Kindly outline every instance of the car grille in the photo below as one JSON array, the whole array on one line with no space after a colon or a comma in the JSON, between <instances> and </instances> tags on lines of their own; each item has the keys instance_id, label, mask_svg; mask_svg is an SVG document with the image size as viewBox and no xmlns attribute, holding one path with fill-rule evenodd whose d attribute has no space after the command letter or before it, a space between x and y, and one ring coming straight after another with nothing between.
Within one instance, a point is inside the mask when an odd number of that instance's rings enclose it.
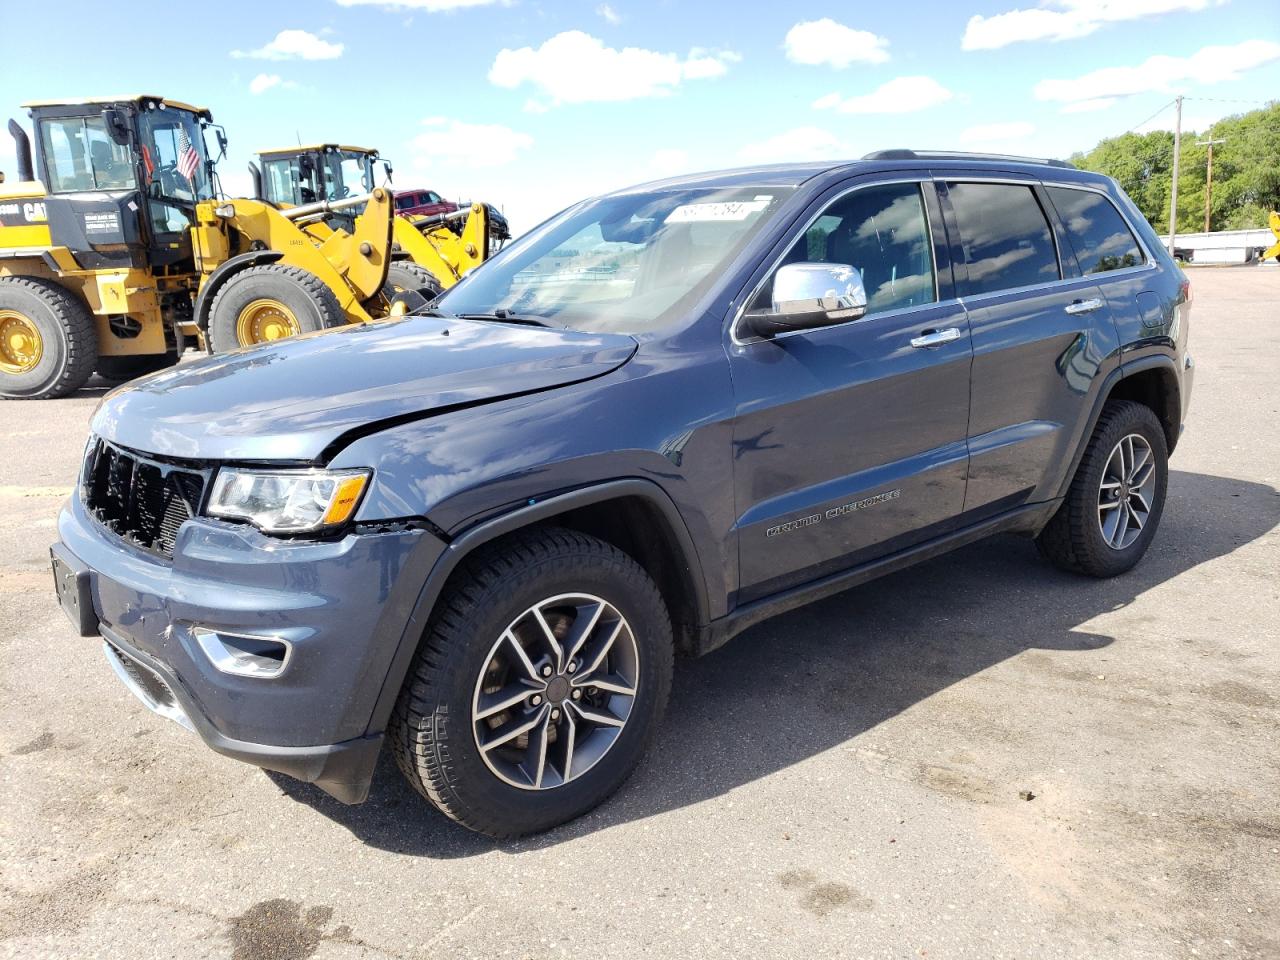
<instances>
[{"instance_id":1,"label":"car grille","mask_svg":"<svg viewBox=\"0 0 1280 960\"><path fill-rule=\"evenodd\" d=\"M85 461L83 485L85 504L91 515L108 530L140 548L171 559L178 531L183 522L197 514L203 498L208 472L197 467L153 460L98 439Z\"/></svg>"}]
</instances>

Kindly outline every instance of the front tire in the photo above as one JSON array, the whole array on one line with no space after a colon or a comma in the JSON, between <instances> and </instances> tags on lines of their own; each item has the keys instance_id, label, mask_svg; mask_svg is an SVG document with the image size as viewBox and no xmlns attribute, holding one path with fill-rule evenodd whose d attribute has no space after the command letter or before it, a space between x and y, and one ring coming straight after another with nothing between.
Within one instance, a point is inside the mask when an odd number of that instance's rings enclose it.
<instances>
[{"instance_id":1,"label":"front tire","mask_svg":"<svg viewBox=\"0 0 1280 960\"><path fill-rule=\"evenodd\" d=\"M673 661L672 631L668 613L654 581L629 555L595 538L564 529L546 529L512 536L480 550L457 571L438 602L395 709L389 735L398 764L410 783L446 815L475 831L501 839L545 830L581 815L609 797L626 779L652 741L669 694Z\"/></svg>"},{"instance_id":2,"label":"front tire","mask_svg":"<svg viewBox=\"0 0 1280 960\"><path fill-rule=\"evenodd\" d=\"M1168 454L1164 430L1154 412L1145 405L1130 401L1107 402L1063 503L1036 539L1041 553L1061 569L1101 578L1125 573L1141 560L1154 536L1162 514L1168 483Z\"/></svg>"},{"instance_id":3,"label":"front tire","mask_svg":"<svg viewBox=\"0 0 1280 960\"><path fill-rule=\"evenodd\" d=\"M218 353L343 325L347 321L335 294L318 276L300 268L278 264L269 264L245 269L228 279L215 296L210 309L209 332L212 351Z\"/></svg>"}]
</instances>

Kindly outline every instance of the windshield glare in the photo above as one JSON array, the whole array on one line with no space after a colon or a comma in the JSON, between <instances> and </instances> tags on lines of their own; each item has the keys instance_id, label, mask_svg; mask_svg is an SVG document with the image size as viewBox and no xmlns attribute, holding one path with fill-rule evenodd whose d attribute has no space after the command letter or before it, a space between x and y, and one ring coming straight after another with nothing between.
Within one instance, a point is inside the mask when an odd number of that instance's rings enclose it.
<instances>
[{"instance_id":1,"label":"windshield glare","mask_svg":"<svg viewBox=\"0 0 1280 960\"><path fill-rule=\"evenodd\" d=\"M452 288L434 305L444 313L463 315L505 311L518 317L535 317L554 325L595 332L641 333L664 325L704 293L720 271L791 193L791 188L767 187L668 190L607 197L581 204L503 250L496 258Z\"/></svg>"}]
</instances>

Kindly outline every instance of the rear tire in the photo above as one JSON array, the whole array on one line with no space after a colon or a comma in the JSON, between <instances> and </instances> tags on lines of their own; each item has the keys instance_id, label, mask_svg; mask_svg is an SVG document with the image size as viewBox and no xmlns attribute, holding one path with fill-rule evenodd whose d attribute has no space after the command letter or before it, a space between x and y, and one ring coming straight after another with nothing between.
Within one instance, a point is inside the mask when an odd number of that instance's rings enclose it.
<instances>
[{"instance_id":1,"label":"rear tire","mask_svg":"<svg viewBox=\"0 0 1280 960\"><path fill-rule=\"evenodd\" d=\"M417 291L429 300L443 294L444 288L440 281L427 269L411 261L395 261L389 267L384 294L389 300L399 293L412 290Z\"/></svg>"},{"instance_id":2,"label":"rear tire","mask_svg":"<svg viewBox=\"0 0 1280 960\"><path fill-rule=\"evenodd\" d=\"M1106 404L1062 504L1035 540L1042 555L1061 569L1101 578L1116 576L1134 567L1143 557L1158 527L1167 491L1168 455L1164 430L1154 412L1145 405L1130 401L1113 401Z\"/></svg>"},{"instance_id":3,"label":"rear tire","mask_svg":"<svg viewBox=\"0 0 1280 960\"><path fill-rule=\"evenodd\" d=\"M0 281L0 396L11 399L48 399L66 396L81 388L92 373L97 361L97 334L92 316L86 306L68 291L53 281L30 277L2 277Z\"/></svg>"},{"instance_id":4,"label":"rear tire","mask_svg":"<svg viewBox=\"0 0 1280 960\"><path fill-rule=\"evenodd\" d=\"M667 609L653 580L631 557L601 540L572 531L552 528L518 534L480 549L455 573L436 606L397 703L388 733L399 767L413 786L445 814L470 829L501 839L545 830L585 813L609 797L625 780L651 743L669 695L673 662L672 630ZM559 655L546 639L546 630L565 642ZM511 740L505 734L530 722L537 725ZM506 701L514 693L515 700L500 710L491 705ZM576 645L574 630L581 623L581 646Z\"/></svg>"},{"instance_id":5,"label":"rear tire","mask_svg":"<svg viewBox=\"0 0 1280 960\"><path fill-rule=\"evenodd\" d=\"M269 264L245 269L228 279L216 295L210 308L209 333L212 352L219 353L300 334L345 325L346 318L336 296L320 278L300 268L278 264Z\"/></svg>"}]
</instances>

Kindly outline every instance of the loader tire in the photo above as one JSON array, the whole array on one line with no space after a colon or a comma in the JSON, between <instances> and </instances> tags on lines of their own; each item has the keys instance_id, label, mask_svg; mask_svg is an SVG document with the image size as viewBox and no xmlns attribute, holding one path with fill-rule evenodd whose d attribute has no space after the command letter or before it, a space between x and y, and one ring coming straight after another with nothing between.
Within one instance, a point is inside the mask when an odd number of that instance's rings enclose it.
<instances>
[{"instance_id":1,"label":"loader tire","mask_svg":"<svg viewBox=\"0 0 1280 960\"><path fill-rule=\"evenodd\" d=\"M72 394L86 383L97 362L97 335L93 319L87 307L67 290L52 281L29 277L2 277L0 281L0 396L10 399L52 399Z\"/></svg>"},{"instance_id":2,"label":"loader tire","mask_svg":"<svg viewBox=\"0 0 1280 960\"><path fill-rule=\"evenodd\" d=\"M437 277L424 267L410 261L397 261L390 264L384 293L389 301L398 293L411 290L416 290L429 300L433 299L443 293L444 287Z\"/></svg>"},{"instance_id":3,"label":"loader tire","mask_svg":"<svg viewBox=\"0 0 1280 960\"><path fill-rule=\"evenodd\" d=\"M249 267L230 278L217 293L210 308L209 335L213 354L222 353L242 347L271 342L288 337L345 325L346 318L335 294L320 278L300 268L278 264Z\"/></svg>"}]
</instances>

